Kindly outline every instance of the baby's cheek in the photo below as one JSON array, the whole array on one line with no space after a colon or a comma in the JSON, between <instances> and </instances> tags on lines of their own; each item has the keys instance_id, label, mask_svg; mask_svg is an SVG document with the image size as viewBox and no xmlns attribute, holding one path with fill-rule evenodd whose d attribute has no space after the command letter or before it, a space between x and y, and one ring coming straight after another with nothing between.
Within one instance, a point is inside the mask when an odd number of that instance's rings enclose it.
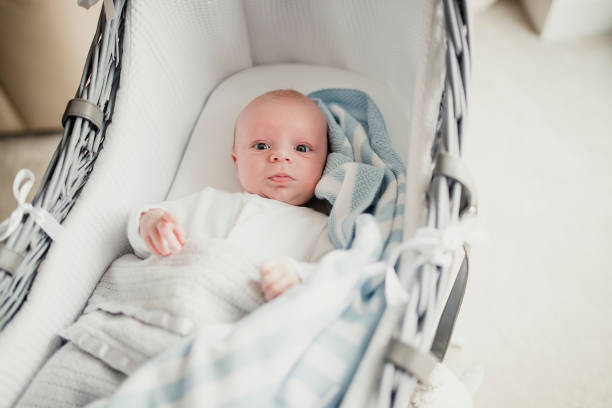
<instances>
[{"instance_id":1,"label":"baby's cheek","mask_svg":"<svg viewBox=\"0 0 612 408\"><path fill-rule=\"evenodd\" d=\"M237 168L238 180L245 191L253 194L257 194L257 175L259 171L255 162L250 158L246 158L242 157L236 162Z\"/></svg>"}]
</instances>

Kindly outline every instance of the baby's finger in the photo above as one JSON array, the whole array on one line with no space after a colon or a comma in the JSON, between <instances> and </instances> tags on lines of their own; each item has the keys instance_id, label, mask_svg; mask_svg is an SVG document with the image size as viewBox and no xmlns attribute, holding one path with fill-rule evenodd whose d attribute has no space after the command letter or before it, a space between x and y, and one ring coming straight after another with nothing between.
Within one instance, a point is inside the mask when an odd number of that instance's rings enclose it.
<instances>
[{"instance_id":1,"label":"baby's finger","mask_svg":"<svg viewBox=\"0 0 612 408\"><path fill-rule=\"evenodd\" d=\"M167 211L164 214L164 216L162 218L166 221L174 225L175 226L179 227L180 225L179 221L177 219L171 212Z\"/></svg>"},{"instance_id":2,"label":"baby's finger","mask_svg":"<svg viewBox=\"0 0 612 408\"><path fill-rule=\"evenodd\" d=\"M264 292L264 295L265 301L270 301L276 298L285 292L285 291L289 288L285 286L281 287L277 287L275 286L270 290L266 292Z\"/></svg>"},{"instance_id":3,"label":"baby's finger","mask_svg":"<svg viewBox=\"0 0 612 408\"><path fill-rule=\"evenodd\" d=\"M274 260L267 260L260 265L260 270L263 272L267 273L272 269L273 269L276 264L276 261Z\"/></svg>"},{"instance_id":4,"label":"baby's finger","mask_svg":"<svg viewBox=\"0 0 612 408\"><path fill-rule=\"evenodd\" d=\"M160 233L161 238L162 238L169 249L169 254L180 252L182 246L178 242L174 235L173 230L174 226L170 222L166 221L161 221L158 226L158 230Z\"/></svg>"},{"instance_id":5,"label":"baby's finger","mask_svg":"<svg viewBox=\"0 0 612 408\"><path fill-rule=\"evenodd\" d=\"M277 276L278 276L280 268L279 267L279 262L276 258L271 260L266 261L260 265L260 272L262 276L262 278L267 278L271 279Z\"/></svg>"},{"instance_id":6,"label":"baby's finger","mask_svg":"<svg viewBox=\"0 0 612 408\"><path fill-rule=\"evenodd\" d=\"M149 233L148 237L151 241L152 245L156 248L157 252L155 252L159 255L162 255L162 253L158 235L157 236L157 231L155 227L152 227L150 232Z\"/></svg>"},{"instance_id":7,"label":"baby's finger","mask_svg":"<svg viewBox=\"0 0 612 408\"><path fill-rule=\"evenodd\" d=\"M149 251L154 254L161 255L158 248L157 248L153 242L152 238L149 236L147 236L145 240L145 243Z\"/></svg>"},{"instance_id":8,"label":"baby's finger","mask_svg":"<svg viewBox=\"0 0 612 408\"><path fill-rule=\"evenodd\" d=\"M262 275L262 287L266 290L271 290L274 286L283 282L287 280L284 273L276 268L269 271L269 273L265 275Z\"/></svg>"},{"instance_id":9,"label":"baby's finger","mask_svg":"<svg viewBox=\"0 0 612 408\"><path fill-rule=\"evenodd\" d=\"M178 222L175 216L169 211L164 211L164 214L162 218L163 218L174 223L178 224Z\"/></svg>"},{"instance_id":10,"label":"baby's finger","mask_svg":"<svg viewBox=\"0 0 612 408\"><path fill-rule=\"evenodd\" d=\"M177 253L181 251L183 246L181 245L173 231L171 230L165 236L168 245L170 249L171 253Z\"/></svg>"},{"instance_id":11,"label":"baby's finger","mask_svg":"<svg viewBox=\"0 0 612 408\"><path fill-rule=\"evenodd\" d=\"M171 232L176 238L178 242L181 246L185 246L184 234L176 217L170 212L166 211L163 216L163 220L168 222L172 227Z\"/></svg>"},{"instance_id":12,"label":"baby's finger","mask_svg":"<svg viewBox=\"0 0 612 408\"><path fill-rule=\"evenodd\" d=\"M181 228L177 226L176 226L173 231L173 233L180 244L182 246L184 246L185 245L184 234Z\"/></svg>"},{"instance_id":13,"label":"baby's finger","mask_svg":"<svg viewBox=\"0 0 612 408\"><path fill-rule=\"evenodd\" d=\"M282 279L282 272L277 268L274 268L270 269L262 269L260 270L261 274L261 278L262 286L266 287L270 286L280 279Z\"/></svg>"},{"instance_id":14,"label":"baby's finger","mask_svg":"<svg viewBox=\"0 0 612 408\"><path fill-rule=\"evenodd\" d=\"M156 227L153 232L153 241L157 247L160 251L161 255L166 256L170 254L168 247L164 239L164 237L162 231L162 224L164 223L159 223Z\"/></svg>"},{"instance_id":15,"label":"baby's finger","mask_svg":"<svg viewBox=\"0 0 612 408\"><path fill-rule=\"evenodd\" d=\"M264 294L265 294L272 291L273 287L276 282L276 280L273 280L268 278L264 276L263 278L262 276L261 287Z\"/></svg>"},{"instance_id":16,"label":"baby's finger","mask_svg":"<svg viewBox=\"0 0 612 408\"><path fill-rule=\"evenodd\" d=\"M264 291L264 297L267 302L277 297L293 286L289 280L284 279L282 280L278 280L267 287Z\"/></svg>"}]
</instances>

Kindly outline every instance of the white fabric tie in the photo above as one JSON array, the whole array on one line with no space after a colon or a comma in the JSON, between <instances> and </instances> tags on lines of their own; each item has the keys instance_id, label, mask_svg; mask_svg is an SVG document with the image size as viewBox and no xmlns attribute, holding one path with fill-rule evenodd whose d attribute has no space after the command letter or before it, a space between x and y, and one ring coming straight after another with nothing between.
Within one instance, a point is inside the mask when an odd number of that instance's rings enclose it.
<instances>
[{"instance_id":1,"label":"white fabric tie","mask_svg":"<svg viewBox=\"0 0 612 408\"><path fill-rule=\"evenodd\" d=\"M29 214L45 233L53 240L57 242L63 230L61 225L52 215L42 208L33 206L25 201L34 183L35 176L29 169L21 169L16 176L13 185L13 193L17 203L17 208L11 213L10 217L4 220L0 225L0 242L9 237L18 227L24 215Z\"/></svg>"},{"instance_id":2,"label":"white fabric tie","mask_svg":"<svg viewBox=\"0 0 612 408\"><path fill-rule=\"evenodd\" d=\"M450 225L442 230L430 227L424 227L417 230L414 238L399 245L392 253L387 262L391 265L395 265L401 253L407 250L411 250L418 254L415 263L418 265L426 263L431 263L443 267L449 266L452 262L452 255L453 251L461 249L465 242L471 242L480 237L482 230L475 217L470 219Z\"/></svg>"},{"instance_id":3,"label":"white fabric tie","mask_svg":"<svg viewBox=\"0 0 612 408\"><path fill-rule=\"evenodd\" d=\"M116 13L113 0L104 0L104 9L106 16L108 22L116 17ZM81 7L88 9L97 3L100 0L77 0L77 4Z\"/></svg>"},{"instance_id":4,"label":"white fabric tie","mask_svg":"<svg viewBox=\"0 0 612 408\"><path fill-rule=\"evenodd\" d=\"M449 226L443 230L427 227L420 228L416 233L414 238L403 243L394 250L388 260L384 263L385 287L385 295L388 305L402 304L408 301L408 294L401 284L394 268L401 253L407 250L412 250L418 254L414 262L416 266L428 263L444 267L449 266L452 262L452 255L455 250L461 249L464 243L476 239L482 231L481 227L476 223L475 219L470 219ZM376 268L371 275L383 275L383 266L378 263Z\"/></svg>"}]
</instances>

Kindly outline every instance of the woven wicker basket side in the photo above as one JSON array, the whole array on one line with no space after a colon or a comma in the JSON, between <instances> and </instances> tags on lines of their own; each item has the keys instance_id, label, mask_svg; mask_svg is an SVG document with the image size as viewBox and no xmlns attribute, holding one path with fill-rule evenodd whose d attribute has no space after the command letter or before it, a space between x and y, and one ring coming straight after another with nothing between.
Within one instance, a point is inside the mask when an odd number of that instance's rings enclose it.
<instances>
[{"instance_id":1,"label":"woven wicker basket side","mask_svg":"<svg viewBox=\"0 0 612 408\"><path fill-rule=\"evenodd\" d=\"M103 11L100 16L98 24L85 65L79 87L63 118L64 134L42 179L40 187L31 203L35 207L40 207L61 223L64 220L76 201L92 170L103 143L106 129L111 121L115 97L119 85L121 54L125 0L116 0L115 5L118 17L108 21ZM8 250L23 259L13 271L0 268L0 331L4 328L16 314L26 299L39 267L51 244L51 240L30 215L25 215L17 228L0 248Z\"/></svg>"}]
</instances>

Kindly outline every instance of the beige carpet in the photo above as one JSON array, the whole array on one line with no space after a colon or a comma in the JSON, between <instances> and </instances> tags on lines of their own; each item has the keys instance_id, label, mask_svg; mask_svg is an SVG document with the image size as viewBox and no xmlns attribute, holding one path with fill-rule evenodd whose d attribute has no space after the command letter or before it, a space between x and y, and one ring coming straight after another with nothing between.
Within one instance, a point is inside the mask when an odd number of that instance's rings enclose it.
<instances>
[{"instance_id":1,"label":"beige carpet","mask_svg":"<svg viewBox=\"0 0 612 408\"><path fill-rule=\"evenodd\" d=\"M503 1L475 17L472 116L467 152L480 193L480 212L488 230L488 239L474 246L470 280L455 335L467 341L462 349L452 348L448 356L449 365L458 373L479 363L485 367L485 380L475 397L475 408L535 407L602 408L612 406L612 236L612 35L552 44L543 43L531 30L524 15L516 4ZM58 140L58 136L0 140L0 218L6 217L15 206L9 191L15 172L22 167L31 167L40 178Z\"/></svg>"},{"instance_id":2,"label":"beige carpet","mask_svg":"<svg viewBox=\"0 0 612 408\"><path fill-rule=\"evenodd\" d=\"M475 408L534 407L612 407L612 162L612 34L560 43L544 43L532 32L524 14L514 2L502 1L475 17L474 60L470 130L467 153L479 189L481 216L488 230L488 239L474 246L471 274L456 333L467 341L464 349L451 349L448 361L457 373L480 363L486 369L483 385L475 396Z\"/></svg>"}]
</instances>

